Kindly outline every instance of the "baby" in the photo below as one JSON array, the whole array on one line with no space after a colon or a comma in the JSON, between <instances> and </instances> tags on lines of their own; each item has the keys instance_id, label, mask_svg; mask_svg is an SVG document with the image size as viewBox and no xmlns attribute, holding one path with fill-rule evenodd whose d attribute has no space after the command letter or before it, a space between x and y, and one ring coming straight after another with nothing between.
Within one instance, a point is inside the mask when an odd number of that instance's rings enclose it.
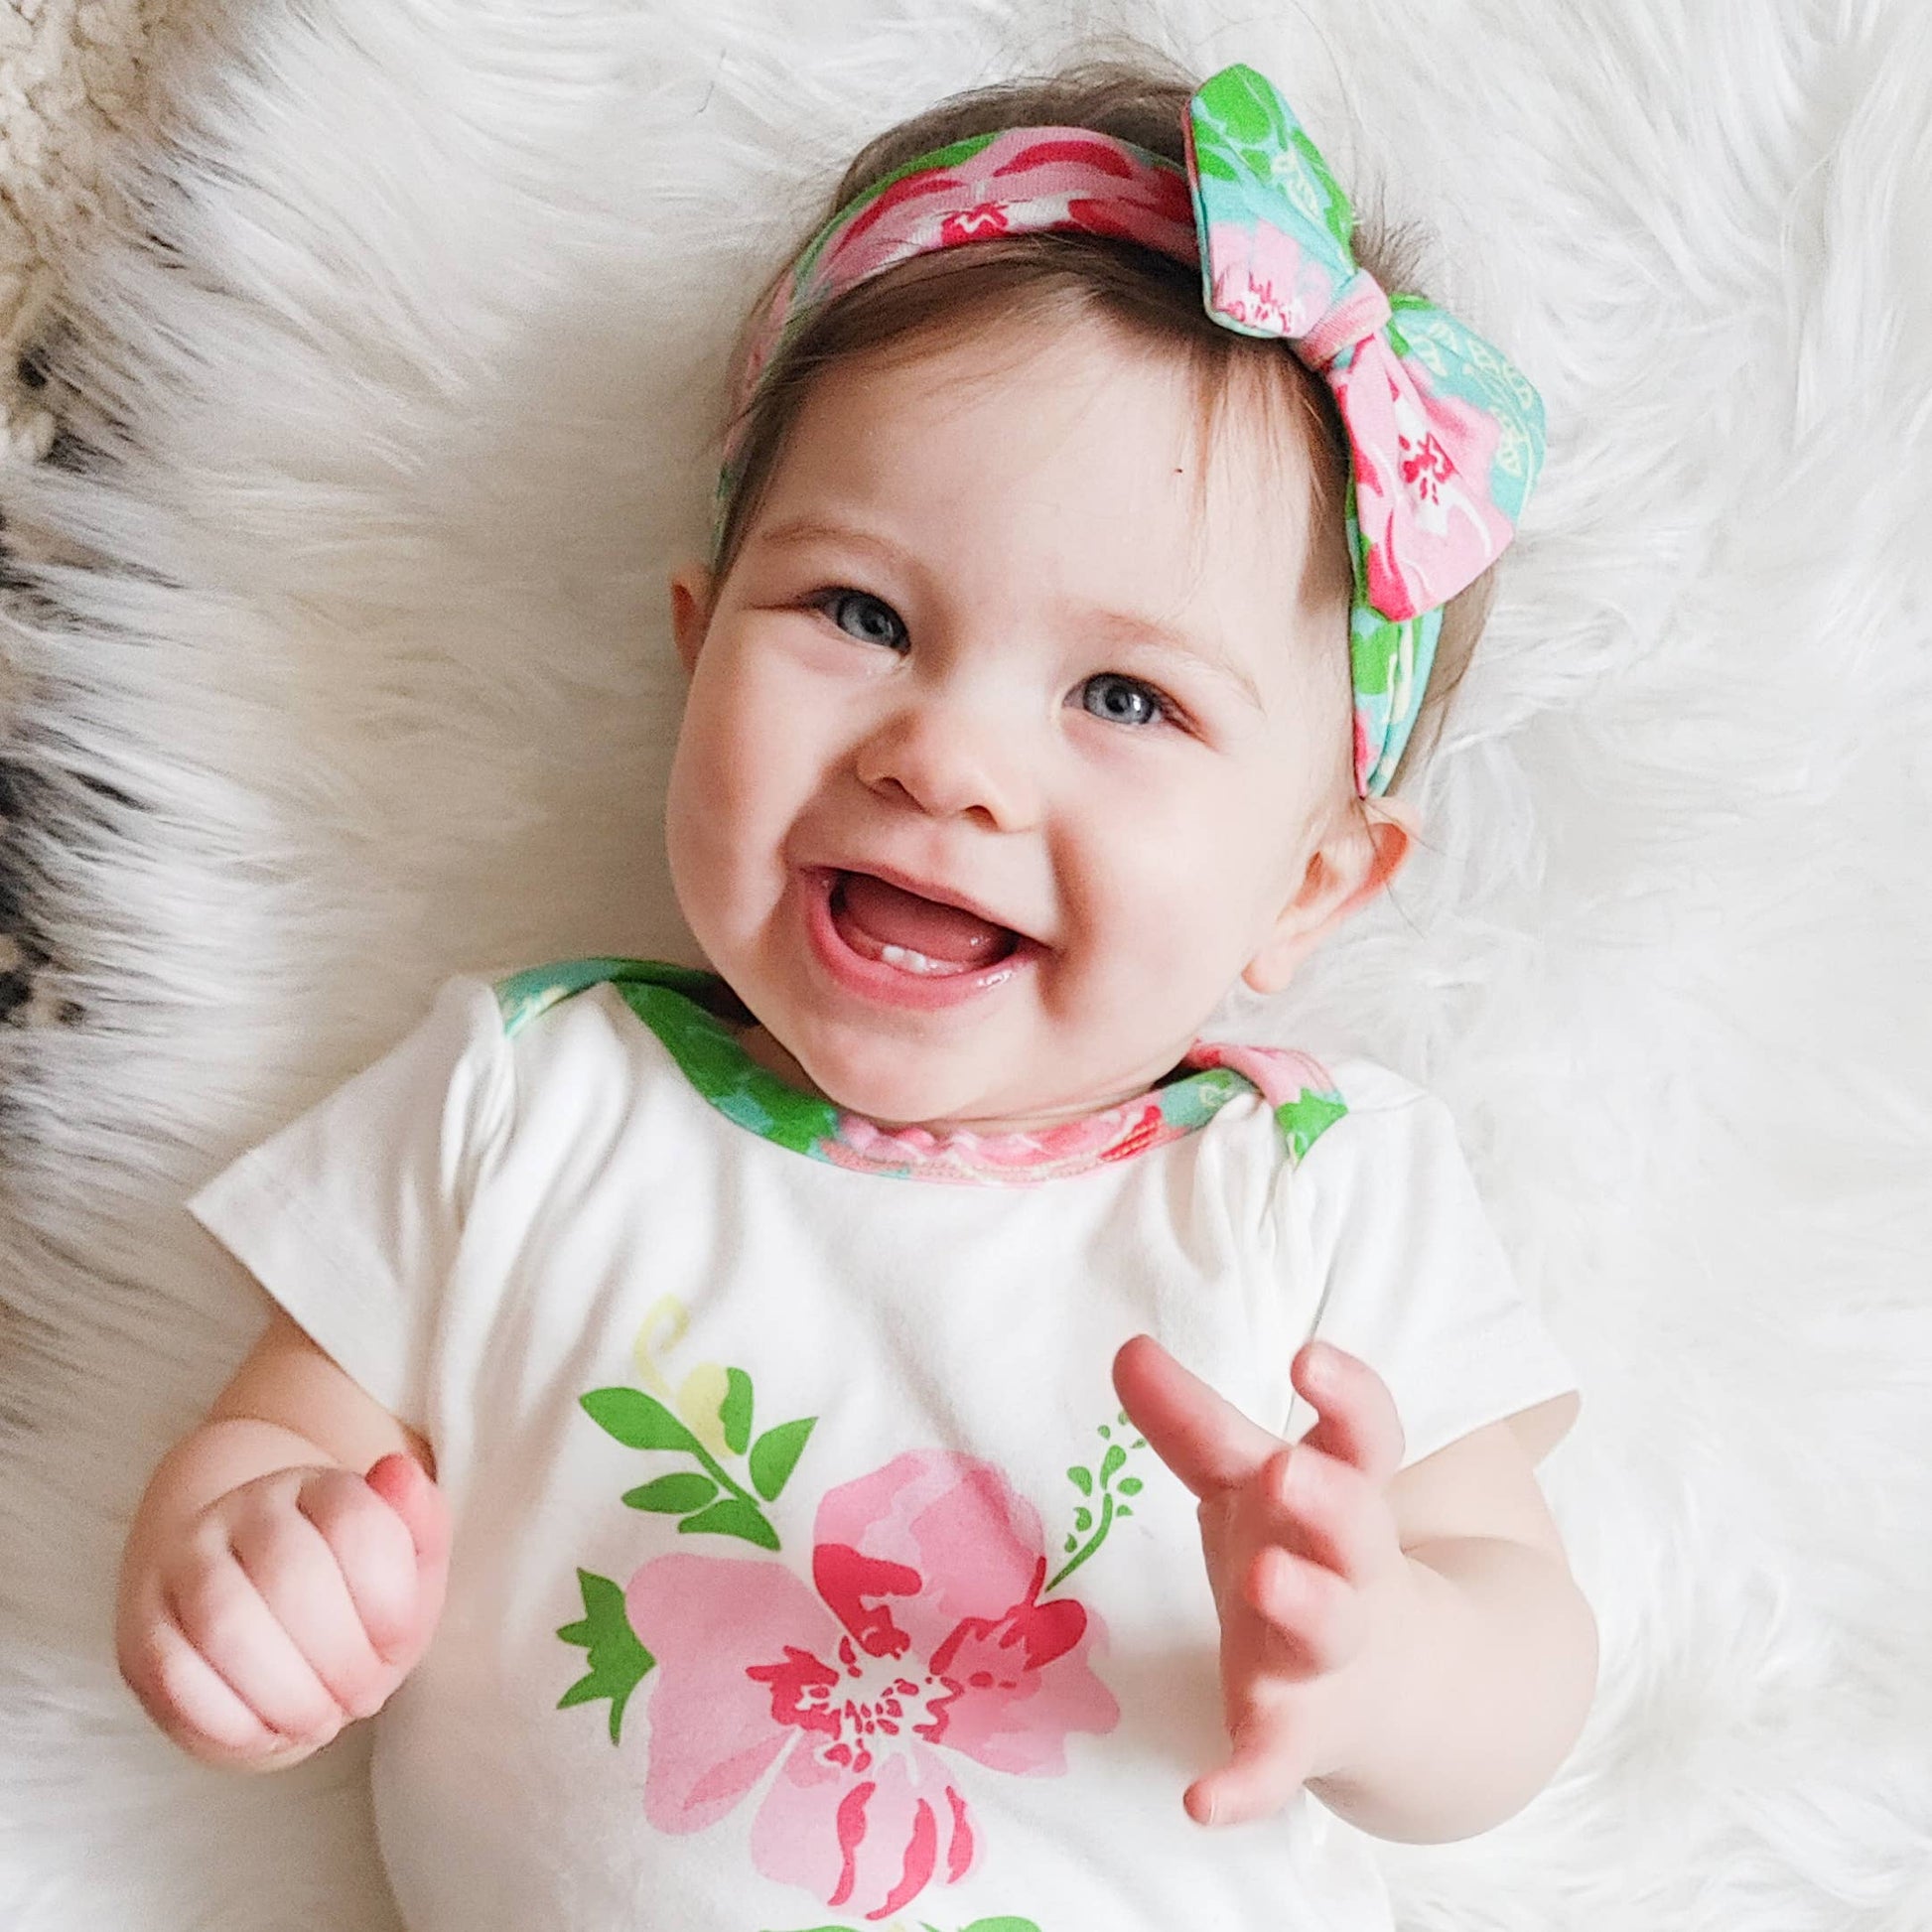
<instances>
[{"instance_id":1,"label":"baby","mask_svg":"<svg viewBox=\"0 0 1932 1932\"><path fill-rule=\"evenodd\" d=\"M207 1184L189 1205L230 1267L273 1297L267 1331L206 1419L156 1470L128 1539L118 1624L122 1673L162 1730L208 1763L280 1767L382 1709L371 1772L384 1859L411 1932L905 1926L1069 1932L1389 1924L1362 1838L1443 1839L1484 1830L1530 1799L1576 1739L1594 1684L1595 1636L1533 1472L1578 1409L1570 1370L1512 1282L1441 1104L1381 1066L1200 1037L1238 981L1266 994L1398 872L1418 822L1386 789L1417 724L1464 658L1542 447L1536 395L1495 349L1359 260L1347 202L1270 81L1238 66L1204 83L1105 62L954 99L873 143L748 326L710 560L672 578L673 630L690 681L666 819L677 900L713 972L611 957L450 980L400 1044Z\"/></svg>"}]
</instances>

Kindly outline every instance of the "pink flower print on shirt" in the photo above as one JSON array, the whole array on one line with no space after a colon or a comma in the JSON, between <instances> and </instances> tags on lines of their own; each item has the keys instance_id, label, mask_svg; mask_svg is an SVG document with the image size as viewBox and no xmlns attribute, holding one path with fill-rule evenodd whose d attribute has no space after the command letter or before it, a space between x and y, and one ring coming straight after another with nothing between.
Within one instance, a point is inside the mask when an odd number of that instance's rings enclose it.
<instances>
[{"instance_id":1,"label":"pink flower print on shirt","mask_svg":"<svg viewBox=\"0 0 1932 1932\"><path fill-rule=\"evenodd\" d=\"M1048 1565L1038 1516L992 1464L956 1452L916 1451L825 1494L815 1520L811 1587L780 1565L676 1553L643 1565L624 1593L629 1622L656 1654L644 1805L650 1824L671 1834L702 1830L726 1816L777 1766L752 1823L752 1860L765 1876L806 1889L825 1904L878 1922L902 1910L932 1882L956 1882L973 1864L980 1843L960 1774L967 1766L1028 1777L1063 1774L1069 1734L1112 1730L1120 1709L1088 1661L1104 1637L1097 1618L1072 1596L1040 1600Z\"/></svg>"}]
</instances>

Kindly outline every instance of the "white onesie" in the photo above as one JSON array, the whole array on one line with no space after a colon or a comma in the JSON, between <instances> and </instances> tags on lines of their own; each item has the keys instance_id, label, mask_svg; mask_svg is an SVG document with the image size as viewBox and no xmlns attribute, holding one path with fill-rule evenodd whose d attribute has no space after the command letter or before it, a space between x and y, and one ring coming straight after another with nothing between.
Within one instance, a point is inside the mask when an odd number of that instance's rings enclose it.
<instances>
[{"instance_id":1,"label":"white onesie","mask_svg":"<svg viewBox=\"0 0 1932 1932\"><path fill-rule=\"evenodd\" d=\"M1302 1434L1287 1369L1311 1326L1371 1362L1394 1391L1411 1463L1474 1429L1573 1390L1574 1376L1510 1277L1441 1103L1374 1062L1206 1046L1153 1095L1037 1135L891 1133L782 1084L744 1053L732 996L703 973L598 958L443 985L428 1016L392 1050L213 1178L188 1207L348 1374L430 1443L456 1524L447 1609L428 1654L377 1721L373 1789L384 1862L411 1932L796 1932L895 1925L945 1932L1362 1932L1390 1921L1364 1842L1308 1796L1273 1821L1205 1834L1181 1810L1184 1785L1223 1754L1215 1622L1190 1496L1121 1418L1108 1374L1118 1344L1145 1330L1270 1429Z\"/></svg>"}]
</instances>

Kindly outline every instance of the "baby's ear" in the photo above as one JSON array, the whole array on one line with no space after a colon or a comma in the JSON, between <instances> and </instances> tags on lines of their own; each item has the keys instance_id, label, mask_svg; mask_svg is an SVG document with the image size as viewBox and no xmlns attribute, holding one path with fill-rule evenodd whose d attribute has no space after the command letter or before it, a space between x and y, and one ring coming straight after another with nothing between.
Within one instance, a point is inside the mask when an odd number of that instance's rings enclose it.
<instances>
[{"instance_id":1,"label":"baby's ear","mask_svg":"<svg viewBox=\"0 0 1932 1932\"><path fill-rule=\"evenodd\" d=\"M1309 857L1300 886L1242 974L1243 981L1257 993L1270 994L1284 989L1303 960L1349 915L1387 887L1408 857L1421 827L1413 808L1398 799L1372 798L1336 815L1327 834Z\"/></svg>"},{"instance_id":2,"label":"baby's ear","mask_svg":"<svg viewBox=\"0 0 1932 1932\"><path fill-rule=\"evenodd\" d=\"M669 581L674 637L678 654L688 676L694 671L701 646L708 627L714 588L710 572L702 563L691 561L674 571Z\"/></svg>"}]
</instances>

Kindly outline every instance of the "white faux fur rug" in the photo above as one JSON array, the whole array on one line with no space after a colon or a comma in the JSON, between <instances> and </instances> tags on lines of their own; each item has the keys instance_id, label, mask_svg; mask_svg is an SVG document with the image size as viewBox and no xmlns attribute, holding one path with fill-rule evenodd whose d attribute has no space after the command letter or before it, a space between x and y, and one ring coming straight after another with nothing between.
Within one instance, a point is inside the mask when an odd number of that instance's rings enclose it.
<instances>
[{"instance_id":1,"label":"white faux fur rug","mask_svg":"<svg viewBox=\"0 0 1932 1932\"><path fill-rule=\"evenodd\" d=\"M1437 848L1262 1027L1314 1047L1368 1049L1450 1101L1511 1252L1586 1375L1584 1422L1545 1471L1605 1637L1599 1708L1565 1776L1518 1821L1468 1846L1387 1852L1406 1926L1531 1932L1902 1932L1932 1926L1932 900L1927 885L1932 610L1923 586L1932 471L1932 26L1921 0L1311 0L1228 17L1206 0L1102 16L1021 0L242 0L178 64L182 144L153 159L44 352L62 435L49 461L2 474L5 889L49 967L0 1063L7 1216L0 1243L0 1928L387 1932L353 1741L270 1781L202 1772L149 1732L112 1670L109 1627L120 1529L153 1459L228 1373L250 1321L177 1202L240 1145L369 1057L413 1020L442 974L584 952L684 951L658 852L657 802L675 704L663 577L703 536L725 345L737 309L861 139L941 93L1038 64L1117 21L1204 70L1243 58L1278 77L1344 179L1439 228L1440 293L1510 346L1548 398L1553 459L1427 804Z\"/></svg>"},{"instance_id":2,"label":"white faux fur rug","mask_svg":"<svg viewBox=\"0 0 1932 1932\"><path fill-rule=\"evenodd\" d=\"M150 118L149 69L173 33L212 0L15 0L0 9L0 462L45 456L54 427L30 386L15 381L15 360L34 342L67 266L92 241L99 213L97 182L105 152L116 139L154 139L157 132Z\"/></svg>"}]
</instances>

